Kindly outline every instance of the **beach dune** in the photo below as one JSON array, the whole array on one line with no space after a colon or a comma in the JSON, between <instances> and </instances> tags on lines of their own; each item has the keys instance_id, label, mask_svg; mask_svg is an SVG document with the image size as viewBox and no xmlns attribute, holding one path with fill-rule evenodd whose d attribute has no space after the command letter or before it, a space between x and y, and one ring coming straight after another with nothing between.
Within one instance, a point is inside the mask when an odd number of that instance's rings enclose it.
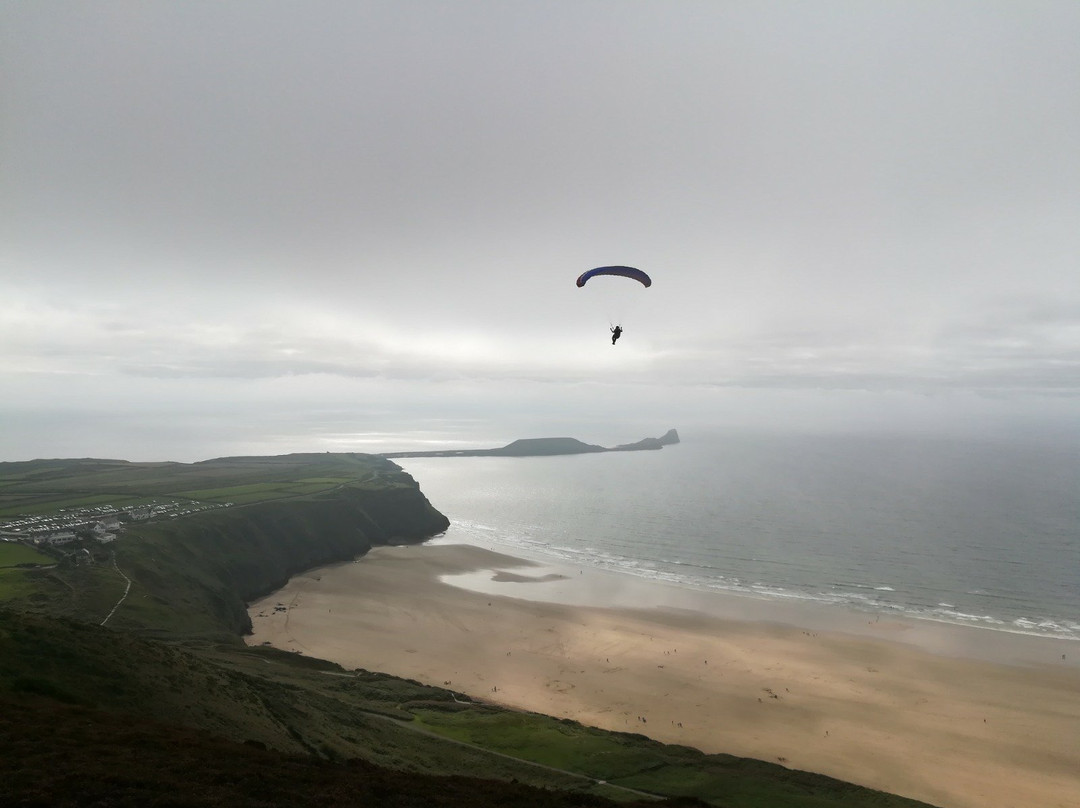
<instances>
[{"instance_id":1,"label":"beach dune","mask_svg":"<svg viewBox=\"0 0 1080 808\"><path fill-rule=\"evenodd\" d=\"M836 626L819 611L803 620L791 606L781 617L747 598L697 593L689 608L656 598L658 583L622 581L623 589L617 607L546 601L546 590L596 592L594 573L531 571L527 562L471 545L434 545L378 548L358 561L303 574L250 609L254 631L249 640L336 661L344 666L386 672L516 708L569 718L605 729L639 732L661 741L772 761L951 808L1050 808L1080 805L1080 670L1067 654L1075 644L964 627L919 626L913 622L870 620L834 609ZM465 573L481 574L519 597L469 590L440 579Z\"/></svg>"}]
</instances>

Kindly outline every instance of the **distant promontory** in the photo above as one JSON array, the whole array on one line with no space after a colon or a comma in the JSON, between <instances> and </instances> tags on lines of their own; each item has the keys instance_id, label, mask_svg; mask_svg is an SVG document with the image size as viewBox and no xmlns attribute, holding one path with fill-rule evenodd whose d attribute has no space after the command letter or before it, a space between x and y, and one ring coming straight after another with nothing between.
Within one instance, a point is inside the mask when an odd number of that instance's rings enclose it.
<instances>
[{"instance_id":1,"label":"distant promontory","mask_svg":"<svg viewBox=\"0 0 1080 808\"><path fill-rule=\"evenodd\" d=\"M390 452L378 455L384 458L459 457L491 456L514 457L548 456L623 451L658 450L665 446L679 443L680 439L676 429L671 429L659 438L647 438L633 443L607 447L585 443L575 438L561 437L518 439L500 448L483 449Z\"/></svg>"}]
</instances>

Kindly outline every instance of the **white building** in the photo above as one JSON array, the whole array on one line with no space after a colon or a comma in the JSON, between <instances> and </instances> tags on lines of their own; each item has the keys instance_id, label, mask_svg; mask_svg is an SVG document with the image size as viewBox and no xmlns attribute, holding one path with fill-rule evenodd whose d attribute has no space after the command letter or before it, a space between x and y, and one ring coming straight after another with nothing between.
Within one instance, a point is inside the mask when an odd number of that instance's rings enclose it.
<instances>
[{"instance_id":1,"label":"white building","mask_svg":"<svg viewBox=\"0 0 1080 808\"><path fill-rule=\"evenodd\" d=\"M35 539L40 543L46 543L52 545L62 545L71 543L76 540L76 534L70 530L59 530L48 534L39 539Z\"/></svg>"}]
</instances>

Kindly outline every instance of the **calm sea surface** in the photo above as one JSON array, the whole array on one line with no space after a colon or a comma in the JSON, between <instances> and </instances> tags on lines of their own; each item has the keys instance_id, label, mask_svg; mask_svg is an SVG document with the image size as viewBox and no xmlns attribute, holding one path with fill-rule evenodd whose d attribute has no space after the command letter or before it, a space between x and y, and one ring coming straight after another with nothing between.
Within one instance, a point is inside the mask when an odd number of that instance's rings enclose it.
<instances>
[{"instance_id":1,"label":"calm sea surface","mask_svg":"<svg viewBox=\"0 0 1080 808\"><path fill-rule=\"evenodd\" d=\"M1076 447L1003 440L979 442L910 437L682 435L684 443L661 450L542 458L430 458L397 460L416 479L432 503L452 520L447 539L487 545L536 560L584 565L699 588L740 592L756 596L833 603L847 607L1080 640L1080 454Z\"/></svg>"}]
</instances>

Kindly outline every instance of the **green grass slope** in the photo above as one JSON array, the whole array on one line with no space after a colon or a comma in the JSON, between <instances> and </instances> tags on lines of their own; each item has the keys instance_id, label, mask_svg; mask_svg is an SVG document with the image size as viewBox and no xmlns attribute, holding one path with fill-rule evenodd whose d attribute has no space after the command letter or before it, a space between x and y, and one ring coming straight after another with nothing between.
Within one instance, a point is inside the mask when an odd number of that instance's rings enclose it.
<instances>
[{"instance_id":1,"label":"green grass slope","mask_svg":"<svg viewBox=\"0 0 1080 808\"><path fill-rule=\"evenodd\" d=\"M146 718L135 718L70 706L36 697L18 699L0 694L0 803L11 808L86 806L149 806L247 808L314 805L329 808L367 806L386 808L443 808L449 806L539 808L602 808L615 804L593 795L536 788L523 783L468 776L416 776L355 759L337 763L302 755L285 755L250 744L238 744L197 731L181 729ZM657 803L646 800L626 804L675 807L701 805L698 801L674 800Z\"/></svg>"},{"instance_id":2,"label":"green grass slope","mask_svg":"<svg viewBox=\"0 0 1080 808\"><path fill-rule=\"evenodd\" d=\"M714 805L743 806L783 806L787 808L823 808L827 806L876 806L898 808L923 805L915 801L845 783L823 775L781 767L771 763L721 754L708 755L690 747L662 744L639 734L608 732L563 719L482 708L461 711L445 704L413 710L422 725L453 738L631 789L672 796L693 796Z\"/></svg>"},{"instance_id":3,"label":"green grass slope","mask_svg":"<svg viewBox=\"0 0 1080 808\"><path fill-rule=\"evenodd\" d=\"M194 494L197 501L248 502L129 527L113 545L50 553L56 565L0 568L0 673L0 805L257 805L302 804L445 805L605 805L654 795L733 808L824 808L831 806L911 808L919 803L769 763L664 746L641 736L606 732L551 718L474 704L440 688L241 643L249 625L244 602L272 590L303 569L353 558L379 543L422 540L448 525L410 477L389 461L357 455L295 455L278 458L231 458L199 464L139 464L93 460L0 464L0 492L9 506L49 513L71 502L123 496L136 500Z\"/></svg>"},{"instance_id":4,"label":"green grass slope","mask_svg":"<svg viewBox=\"0 0 1080 808\"><path fill-rule=\"evenodd\" d=\"M269 649L165 643L66 619L0 610L0 691L14 698L47 697L61 703L132 716L149 716L162 723L210 732L218 737L291 754L305 754L329 760L362 759L394 770L443 775L482 771L485 776L571 791L595 791L586 778L562 775L478 749L451 744L416 729L409 706L455 703L451 693L382 674L360 671L348 672L331 663Z\"/></svg>"}]
</instances>

